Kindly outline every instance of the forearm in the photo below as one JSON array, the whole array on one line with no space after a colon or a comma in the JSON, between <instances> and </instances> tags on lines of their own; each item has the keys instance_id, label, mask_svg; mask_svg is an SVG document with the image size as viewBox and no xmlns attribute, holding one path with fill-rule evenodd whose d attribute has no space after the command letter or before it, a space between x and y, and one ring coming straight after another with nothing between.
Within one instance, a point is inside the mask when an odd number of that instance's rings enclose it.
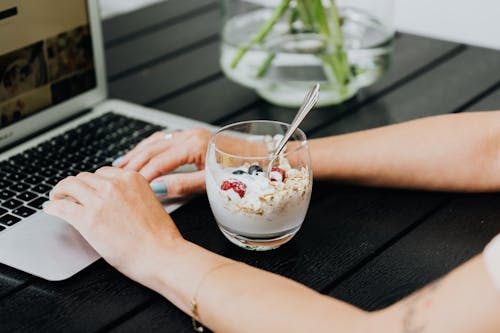
<instances>
[{"instance_id":1,"label":"forearm","mask_svg":"<svg viewBox=\"0 0 500 333\"><path fill-rule=\"evenodd\" d=\"M162 294L185 312L191 316L190 302L198 289L197 297L199 315L202 322L216 332L305 332L309 331L326 332L367 332L369 315L349 305L318 293L289 279L219 256L192 244L188 244L179 255L155 273L155 278L145 284ZM227 262L232 263L215 270L210 270Z\"/></svg>"},{"instance_id":2,"label":"forearm","mask_svg":"<svg viewBox=\"0 0 500 333\"><path fill-rule=\"evenodd\" d=\"M355 133L312 140L309 142L310 146L314 175L316 179L331 179L366 185L439 190L474 191L493 191L500 190L499 154L500 136L500 112L485 112L483 113L468 113L427 118L390 126Z\"/></svg>"},{"instance_id":3,"label":"forearm","mask_svg":"<svg viewBox=\"0 0 500 333\"><path fill-rule=\"evenodd\" d=\"M164 258L167 263L154 270L147 280L138 281L163 295L186 313L191 315L191 301L196 296L199 317L202 322L216 332L300 332L315 331L355 333L360 332L391 333L495 333L500 326L500 293L495 288L486 270L482 256L477 257L455 270L444 278L386 309L370 314L338 300L320 294L289 279L222 257L186 241L178 252L169 251L155 259Z\"/></svg>"},{"instance_id":4,"label":"forearm","mask_svg":"<svg viewBox=\"0 0 500 333\"><path fill-rule=\"evenodd\" d=\"M375 314L375 322L374 327L378 327L376 332L395 333L495 333L500 331L500 293L495 288L486 270L482 256L478 256L454 271L444 278L434 283L387 309Z\"/></svg>"}]
</instances>

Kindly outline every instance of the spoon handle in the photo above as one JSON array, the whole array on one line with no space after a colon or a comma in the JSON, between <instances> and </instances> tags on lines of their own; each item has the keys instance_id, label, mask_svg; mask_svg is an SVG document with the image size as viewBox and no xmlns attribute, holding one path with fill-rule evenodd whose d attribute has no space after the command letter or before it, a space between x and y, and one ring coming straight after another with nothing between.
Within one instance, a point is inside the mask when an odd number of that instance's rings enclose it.
<instances>
[{"instance_id":1,"label":"spoon handle","mask_svg":"<svg viewBox=\"0 0 500 333\"><path fill-rule=\"evenodd\" d=\"M278 156L284 148L286 144L291 137L295 132L298 127L307 115L314 107L318 101L319 95L320 86L317 82L310 91L305 95L304 102L291 124L288 130L273 153L273 160Z\"/></svg>"}]
</instances>

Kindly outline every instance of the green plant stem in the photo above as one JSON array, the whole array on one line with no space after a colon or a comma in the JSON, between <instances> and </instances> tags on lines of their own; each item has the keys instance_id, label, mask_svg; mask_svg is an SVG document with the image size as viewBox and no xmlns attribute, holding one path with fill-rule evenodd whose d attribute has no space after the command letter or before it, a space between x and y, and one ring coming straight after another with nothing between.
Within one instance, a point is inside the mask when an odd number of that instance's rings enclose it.
<instances>
[{"instance_id":1,"label":"green plant stem","mask_svg":"<svg viewBox=\"0 0 500 333\"><path fill-rule=\"evenodd\" d=\"M340 58L340 65L343 72L344 77L348 80L350 79L350 68L348 60L347 55L344 49L344 38L343 33L341 28L342 24L340 16L338 12L338 8L336 5L335 0L330 0L331 4L330 8L331 18L332 19L335 31L334 39L336 47L336 53L338 53Z\"/></svg>"},{"instance_id":2,"label":"green plant stem","mask_svg":"<svg viewBox=\"0 0 500 333\"><path fill-rule=\"evenodd\" d=\"M329 80L335 80L339 87L339 91L342 98L346 97L348 93L347 87L351 79L351 73L347 55L344 49L344 44L343 35L341 27L341 20L335 0L330 0L331 5L329 16L321 0L296 0L296 6L292 10L288 23L290 27L290 30L293 34L293 24L299 17L304 25L304 30L315 30L320 34L324 36L328 44L329 54L319 56L324 65L326 75ZM291 0L282 0L269 19L246 44L241 45L238 49L236 55L231 63L231 68L235 69L253 44L262 44L274 26L283 16L289 8L291 4ZM257 73L257 79L265 76L277 54L271 52L266 58ZM333 27L333 33L331 30L331 24Z\"/></svg>"},{"instance_id":3,"label":"green plant stem","mask_svg":"<svg viewBox=\"0 0 500 333\"><path fill-rule=\"evenodd\" d=\"M341 21L335 1L336 0L330 0L331 4L330 8L331 18L333 22L334 30L335 28L334 40L337 47L339 47L343 48L343 33L341 27Z\"/></svg>"},{"instance_id":4,"label":"green plant stem","mask_svg":"<svg viewBox=\"0 0 500 333\"><path fill-rule=\"evenodd\" d=\"M290 32L292 33L294 32L294 28L293 26L295 22L299 17L299 11L297 7L293 7L293 8L288 21L289 27Z\"/></svg>"},{"instance_id":5,"label":"green plant stem","mask_svg":"<svg viewBox=\"0 0 500 333\"><path fill-rule=\"evenodd\" d=\"M315 22L313 15L310 10L311 7L310 0L297 0L297 9L304 25L304 29L307 30L311 30L314 25L314 20Z\"/></svg>"},{"instance_id":6,"label":"green plant stem","mask_svg":"<svg viewBox=\"0 0 500 333\"><path fill-rule=\"evenodd\" d=\"M333 54L329 55L324 55L320 57L326 66L331 71L335 78L339 87L339 91L342 98L346 97L348 93L347 86L350 81L350 70L346 54L343 47L343 39L337 7L334 0L331 0L331 18L335 31L333 34L331 31L328 16L321 0L312 0L314 12L316 19L316 30L326 38L328 43L333 51Z\"/></svg>"},{"instance_id":7,"label":"green plant stem","mask_svg":"<svg viewBox=\"0 0 500 333\"><path fill-rule=\"evenodd\" d=\"M243 57L248 51L250 47L255 44L259 44L263 42L273 27L281 18L289 7L291 0L282 0L279 6L275 10L270 20L266 22L252 38L248 44L240 46L235 57L231 63L231 68L236 68Z\"/></svg>"},{"instance_id":8,"label":"green plant stem","mask_svg":"<svg viewBox=\"0 0 500 333\"><path fill-rule=\"evenodd\" d=\"M259 69L256 76L257 78L261 78L265 76L265 75L269 69L272 63L272 62L276 56L276 53L273 52L273 53L268 54L264 62Z\"/></svg>"}]
</instances>

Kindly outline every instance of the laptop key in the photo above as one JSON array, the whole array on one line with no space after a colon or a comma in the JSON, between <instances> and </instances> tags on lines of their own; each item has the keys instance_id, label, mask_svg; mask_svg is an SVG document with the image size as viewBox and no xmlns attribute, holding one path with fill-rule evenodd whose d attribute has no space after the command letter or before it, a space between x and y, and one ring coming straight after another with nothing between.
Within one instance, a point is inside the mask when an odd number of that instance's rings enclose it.
<instances>
[{"instance_id":1,"label":"laptop key","mask_svg":"<svg viewBox=\"0 0 500 333\"><path fill-rule=\"evenodd\" d=\"M54 170L49 167L45 167L39 170L38 171L38 175L42 177L51 177L58 173Z\"/></svg>"},{"instance_id":2,"label":"laptop key","mask_svg":"<svg viewBox=\"0 0 500 333\"><path fill-rule=\"evenodd\" d=\"M41 210L43 208L42 206L45 202L49 200L47 197L38 197L38 198L28 203L28 206L33 208Z\"/></svg>"},{"instance_id":3,"label":"laptop key","mask_svg":"<svg viewBox=\"0 0 500 333\"><path fill-rule=\"evenodd\" d=\"M36 212L36 211L30 208L23 206L20 207L12 211L12 214L14 214L20 217L25 218L29 217L30 216Z\"/></svg>"},{"instance_id":4,"label":"laptop key","mask_svg":"<svg viewBox=\"0 0 500 333\"><path fill-rule=\"evenodd\" d=\"M66 169L70 167L71 163L63 160L61 160L53 163L53 166L58 169Z\"/></svg>"},{"instance_id":5,"label":"laptop key","mask_svg":"<svg viewBox=\"0 0 500 333\"><path fill-rule=\"evenodd\" d=\"M13 173L8 176L8 179L12 181L19 181L25 178L28 175L18 172L14 173Z\"/></svg>"},{"instance_id":6,"label":"laptop key","mask_svg":"<svg viewBox=\"0 0 500 333\"><path fill-rule=\"evenodd\" d=\"M28 191L27 191L18 195L16 198L26 202L31 201L40 196L32 192Z\"/></svg>"},{"instance_id":7,"label":"laptop key","mask_svg":"<svg viewBox=\"0 0 500 333\"><path fill-rule=\"evenodd\" d=\"M6 228L2 226L0 226L0 232L4 230L6 230Z\"/></svg>"},{"instance_id":8,"label":"laptop key","mask_svg":"<svg viewBox=\"0 0 500 333\"><path fill-rule=\"evenodd\" d=\"M34 174L38 171L38 167L33 166L29 165L27 166L23 166L23 167L22 171L27 174L30 175Z\"/></svg>"},{"instance_id":9,"label":"laptop key","mask_svg":"<svg viewBox=\"0 0 500 333\"><path fill-rule=\"evenodd\" d=\"M24 183L25 182L32 185L36 185L42 182L43 180L44 179L38 176L33 175L24 179Z\"/></svg>"},{"instance_id":10,"label":"laptop key","mask_svg":"<svg viewBox=\"0 0 500 333\"><path fill-rule=\"evenodd\" d=\"M14 199L11 199L2 203L2 207L9 209L14 209L22 205L22 202L18 200Z\"/></svg>"},{"instance_id":11,"label":"laptop key","mask_svg":"<svg viewBox=\"0 0 500 333\"><path fill-rule=\"evenodd\" d=\"M0 199L3 200L7 200L15 196L15 193L11 191L7 190L3 190L1 191L0 192Z\"/></svg>"},{"instance_id":12,"label":"laptop key","mask_svg":"<svg viewBox=\"0 0 500 333\"><path fill-rule=\"evenodd\" d=\"M85 163L81 162L82 163L74 163L72 167L80 172L90 170L92 168L92 164Z\"/></svg>"},{"instance_id":13,"label":"laptop key","mask_svg":"<svg viewBox=\"0 0 500 333\"><path fill-rule=\"evenodd\" d=\"M9 187L9 189L15 191L19 192L23 192L30 188L31 186L25 183L21 182L17 183L15 183L15 184Z\"/></svg>"},{"instance_id":14,"label":"laptop key","mask_svg":"<svg viewBox=\"0 0 500 333\"><path fill-rule=\"evenodd\" d=\"M75 175L79 172L77 172L71 169L66 170L62 171L61 171L56 175L61 179L71 176Z\"/></svg>"},{"instance_id":15,"label":"laptop key","mask_svg":"<svg viewBox=\"0 0 500 333\"><path fill-rule=\"evenodd\" d=\"M0 223L6 226L11 226L22 220L20 218L9 214L7 214L5 215L0 217Z\"/></svg>"},{"instance_id":16,"label":"laptop key","mask_svg":"<svg viewBox=\"0 0 500 333\"><path fill-rule=\"evenodd\" d=\"M9 164L5 164L0 167L0 169L1 171L7 173L15 173L17 171L15 167Z\"/></svg>"},{"instance_id":17,"label":"laptop key","mask_svg":"<svg viewBox=\"0 0 500 333\"><path fill-rule=\"evenodd\" d=\"M92 157L87 160L86 159L86 163L93 164L99 164L103 162L104 162L105 158L106 157L99 157L96 156Z\"/></svg>"},{"instance_id":18,"label":"laptop key","mask_svg":"<svg viewBox=\"0 0 500 333\"><path fill-rule=\"evenodd\" d=\"M51 187L48 185L44 184L40 184L30 189L33 191L42 194L46 192L51 190Z\"/></svg>"},{"instance_id":19,"label":"laptop key","mask_svg":"<svg viewBox=\"0 0 500 333\"><path fill-rule=\"evenodd\" d=\"M6 209L0 208L0 216L6 214L8 211Z\"/></svg>"},{"instance_id":20,"label":"laptop key","mask_svg":"<svg viewBox=\"0 0 500 333\"><path fill-rule=\"evenodd\" d=\"M59 177L51 177L53 178L46 179L45 182L46 183L50 185L54 186L62 179ZM46 192L44 191L40 191L42 192L38 192L41 193Z\"/></svg>"},{"instance_id":21,"label":"laptop key","mask_svg":"<svg viewBox=\"0 0 500 333\"><path fill-rule=\"evenodd\" d=\"M10 181L6 180L2 177L1 179L0 177L0 187L1 189L11 186L13 183Z\"/></svg>"}]
</instances>

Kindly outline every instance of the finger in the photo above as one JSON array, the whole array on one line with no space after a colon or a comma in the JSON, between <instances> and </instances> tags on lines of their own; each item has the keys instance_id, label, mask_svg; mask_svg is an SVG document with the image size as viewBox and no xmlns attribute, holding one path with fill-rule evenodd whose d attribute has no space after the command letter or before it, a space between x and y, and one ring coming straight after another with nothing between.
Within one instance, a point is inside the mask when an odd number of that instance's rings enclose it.
<instances>
[{"instance_id":1,"label":"finger","mask_svg":"<svg viewBox=\"0 0 500 333\"><path fill-rule=\"evenodd\" d=\"M98 191L102 186L103 181L107 179L102 176L98 174L94 173L86 172L80 172L76 177L84 182L90 186L95 190Z\"/></svg>"},{"instance_id":2,"label":"finger","mask_svg":"<svg viewBox=\"0 0 500 333\"><path fill-rule=\"evenodd\" d=\"M156 156L151 159L147 164L143 166L139 172L148 180L151 180L171 171L184 164L186 159L183 153L177 151L177 149L171 149Z\"/></svg>"},{"instance_id":3,"label":"finger","mask_svg":"<svg viewBox=\"0 0 500 333\"><path fill-rule=\"evenodd\" d=\"M95 189L76 177L71 176L66 178L61 181L54 187L50 193L50 199L55 200L68 198L72 200L85 206L95 197L96 193Z\"/></svg>"},{"instance_id":4,"label":"finger","mask_svg":"<svg viewBox=\"0 0 500 333\"><path fill-rule=\"evenodd\" d=\"M205 192L205 170L195 172L171 174L154 179L150 185L156 195L162 197L166 196L170 198L180 197L192 194L197 194Z\"/></svg>"},{"instance_id":5,"label":"finger","mask_svg":"<svg viewBox=\"0 0 500 333\"><path fill-rule=\"evenodd\" d=\"M113 186L120 185L122 191L127 189L130 184L137 184L137 181L142 182L147 186L147 183L144 178L138 172L132 171L111 167L102 167L95 172L97 175L102 177L101 185L109 186L110 180ZM109 183L104 185L104 182Z\"/></svg>"},{"instance_id":6,"label":"finger","mask_svg":"<svg viewBox=\"0 0 500 333\"><path fill-rule=\"evenodd\" d=\"M145 147L155 142L163 139L165 134L165 133L160 131L154 133L147 138L138 143L132 150L131 149L128 153L121 157L121 161L117 163L113 166L121 167L125 166L130 160L131 158L137 154Z\"/></svg>"},{"instance_id":7,"label":"finger","mask_svg":"<svg viewBox=\"0 0 500 333\"><path fill-rule=\"evenodd\" d=\"M43 211L48 214L58 217L64 220L73 225L76 229L80 231L81 227L80 217L84 216L84 208L79 204L69 200L51 200L44 206Z\"/></svg>"},{"instance_id":8,"label":"finger","mask_svg":"<svg viewBox=\"0 0 500 333\"><path fill-rule=\"evenodd\" d=\"M168 150L171 145L171 140L163 140L154 142L147 146L141 151L133 155L123 167L124 168L130 170L139 171L145 165L153 158L157 155L163 152Z\"/></svg>"},{"instance_id":9,"label":"finger","mask_svg":"<svg viewBox=\"0 0 500 333\"><path fill-rule=\"evenodd\" d=\"M113 167L105 166L106 167L102 167L95 171L95 174L106 179L118 179L122 177L126 174L128 173L128 172L122 169L117 168Z\"/></svg>"}]
</instances>

